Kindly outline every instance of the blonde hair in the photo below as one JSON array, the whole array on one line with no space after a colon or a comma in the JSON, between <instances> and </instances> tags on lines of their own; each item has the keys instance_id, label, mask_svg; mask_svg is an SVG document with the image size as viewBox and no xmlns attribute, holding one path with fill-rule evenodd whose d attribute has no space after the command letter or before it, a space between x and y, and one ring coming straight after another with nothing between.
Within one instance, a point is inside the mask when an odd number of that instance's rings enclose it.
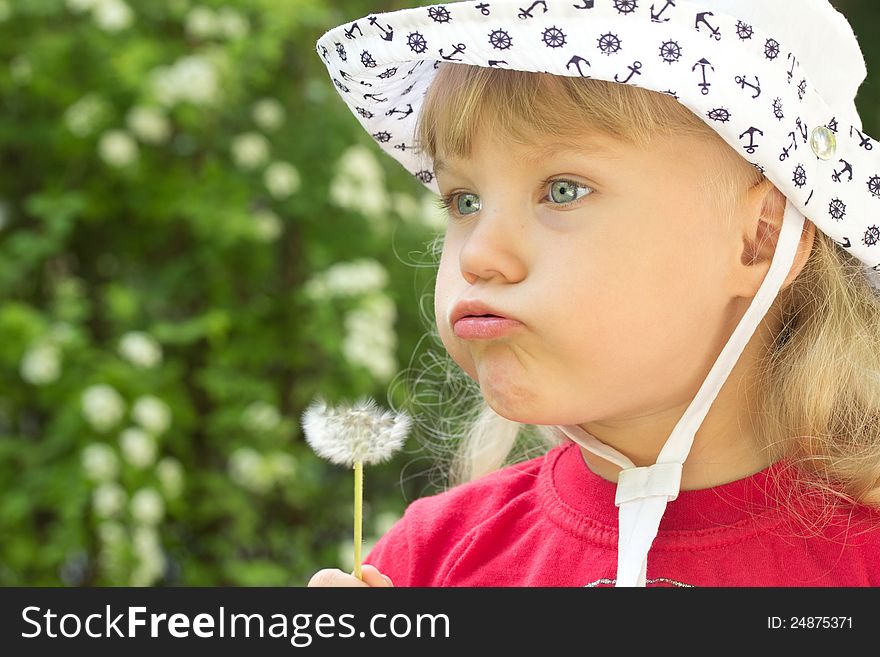
<instances>
[{"instance_id":1,"label":"blonde hair","mask_svg":"<svg viewBox=\"0 0 880 657\"><path fill-rule=\"evenodd\" d=\"M824 502L862 503L880 508L880 300L870 284L862 263L817 229L810 257L796 280L778 296L774 308L782 327L759 365L754 428L772 462L785 458L798 467L804 481ZM468 157L477 131L486 127L522 144L535 144L541 135L576 135L578 125L644 148L659 136L691 135L716 145L716 175L702 181L704 191L717 201L719 213L728 219L742 191L758 183L771 184L761 171L732 149L710 126L671 96L641 88L594 79L443 63L427 93L416 129L417 147L432 156ZM437 464L447 473L446 487L470 481L509 464L541 454L568 439L552 426L526 425L501 417L484 402L478 386L441 348L441 386L453 391L452 399L437 402L436 407L454 414L429 421L428 433L436 439L427 442ZM443 241L439 235L429 247L436 258ZM430 335L440 344L435 324L427 321Z\"/></svg>"}]
</instances>

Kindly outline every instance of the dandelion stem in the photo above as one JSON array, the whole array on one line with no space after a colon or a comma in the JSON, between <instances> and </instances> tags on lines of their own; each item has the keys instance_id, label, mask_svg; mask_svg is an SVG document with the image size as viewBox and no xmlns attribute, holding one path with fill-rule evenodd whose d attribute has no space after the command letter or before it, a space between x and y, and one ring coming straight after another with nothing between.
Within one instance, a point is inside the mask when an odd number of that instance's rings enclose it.
<instances>
[{"instance_id":1,"label":"dandelion stem","mask_svg":"<svg viewBox=\"0 0 880 657\"><path fill-rule=\"evenodd\" d=\"M363 487L363 465L362 461L356 461L354 466L355 478L354 527L354 570L355 576L359 579L363 579L361 573L361 553L362 531L362 509Z\"/></svg>"}]
</instances>

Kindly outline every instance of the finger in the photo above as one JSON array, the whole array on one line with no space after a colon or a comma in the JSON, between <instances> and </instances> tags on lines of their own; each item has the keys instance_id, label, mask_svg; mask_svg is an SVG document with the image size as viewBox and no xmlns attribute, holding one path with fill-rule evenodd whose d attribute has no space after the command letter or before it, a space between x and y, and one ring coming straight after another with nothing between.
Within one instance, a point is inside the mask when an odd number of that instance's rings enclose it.
<instances>
[{"instance_id":1,"label":"finger","mask_svg":"<svg viewBox=\"0 0 880 657\"><path fill-rule=\"evenodd\" d=\"M307 585L309 587L369 587L370 585L360 580L352 575L347 574L336 567L331 569L323 569L314 574Z\"/></svg>"},{"instance_id":2,"label":"finger","mask_svg":"<svg viewBox=\"0 0 880 657\"><path fill-rule=\"evenodd\" d=\"M362 575L363 579L369 586L376 587L386 587L393 586L388 578L382 574L380 572L375 566L368 564L364 564L362 567Z\"/></svg>"}]
</instances>

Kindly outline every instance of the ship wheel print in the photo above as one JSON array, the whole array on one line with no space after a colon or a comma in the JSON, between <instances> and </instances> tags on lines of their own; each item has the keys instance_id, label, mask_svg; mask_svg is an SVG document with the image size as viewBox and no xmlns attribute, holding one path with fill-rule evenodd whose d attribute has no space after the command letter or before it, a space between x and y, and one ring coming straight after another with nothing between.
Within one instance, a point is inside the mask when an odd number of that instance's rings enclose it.
<instances>
[{"instance_id":1,"label":"ship wheel print","mask_svg":"<svg viewBox=\"0 0 880 657\"><path fill-rule=\"evenodd\" d=\"M338 58L343 61L347 61L347 54L344 47L340 42L336 42L336 50Z\"/></svg>"},{"instance_id":2,"label":"ship wheel print","mask_svg":"<svg viewBox=\"0 0 880 657\"><path fill-rule=\"evenodd\" d=\"M444 6L440 5L441 6L433 6L428 8L428 12L431 19L438 23L446 23L451 21L451 16L449 11Z\"/></svg>"},{"instance_id":3,"label":"ship wheel print","mask_svg":"<svg viewBox=\"0 0 880 657\"><path fill-rule=\"evenodd\" d=\"M390 133L386 131L381 131L373 134L372 133L372 137L377 141L381 143L387 143L393 137Z\"/></svg>"},{"instance_id":4,"label":"ship wheel print","mask_svg":"<svg viewBox=\"0 0 880 657\"><path fill-rule=\"evenodd\" d=\"M868 181L868 189L871 194L876 197L880 199L880 176L872 176Z\"/></svg>"},{"instance_id":5,"label":"ship wheel print","mask_svg":"<svg viewBox=\"0 0 880 657\"><path fill-rule=\"evenodd\" d=\"M779 42L772 38L768 38L765 44L764 52L767 59L772 60L776 59L779 55L780 51L780 46Z\"/></svg>"},{"instance_id":6,"label":"ship wheel print","mask_svg":"<svg viewBox=\"0 0 880 657\"><path fill-rule=\"evenodd\" d=\"M557 26L551 26L544 30L542 38L544 43L549 47L554 48L562 47L566 42L566 36Z\"/></svg>"},{"instance_id":7,"label":"ship wheel print","mask_svg":"<svg viewBox=\"0 0 880 657\"><path fill-rule=\"evenodd\" d=\"M828 211L832 218L838 221L842 220L846 214L846 206L841 199L835 198L830 202Z\"/></svg>"},{"instance_id":8,"label":"ship wheel print","mask_svg":"<svg viewBox=\"0 0 880 657\"><path fill-rule=\"evenodd\" d=\"M663 43L660 48L660 57L667 63L672 64L680 59L682 55L682 48L674 41L669 40Z\"/></svg>"},{"instance_id":9,"label":"ship wheel print","mask_svg":"<svg viewBox=\"0 0 880 657\"><path fill-rule=\"evenodd\" d=\"M873 246L877 244L880 239L880 229L875 225L871 226L867 229L863 238L863 243L867 246Z\"/></svg>"},{"instance_id":10,"label":"ship wheel print","mask_svg":"<svg viewBox=\"0 0 880 657\"><path fill-rule=\"evenodd\" d=\"M598 40L598 47L603 54L609 55L617 53L621 48L621 41L618 36L609 32L600 36Z\"/></svg>"},{"instance_id":11,"label":"ship wheel print","mask_svg":"<svg viewBox=\"0 0 880 657\"><path fill-rule=\"evenodd\" d=\"M394 76L397 72L397 67L392 67L377 76L379 78L386 79Z\"/></svg>"},{"instance_id":12,"label":"ship wheel print","mask_svg":"<svg viewBox=\"0 0 880 657\"><path fill-rule=\"evenodd\" d=\"M624 14L628 14L634 12L638 7L637 0L614 0L614 4L615 8L619 13Z\"/></svg>"},{"instance_id":13,"label":"ship wheel print","mask_svg":"<svg viewBox=\"0 0 880 657\"><path fill-rule=\"evenodd\" d=\"M376 67L377 65L375 60L372 56L368 51L364 50L361 55L361 62L364 67Z\"/></svg>"},{"instance_id":14,"label":"ship wheel print","mask_svg":"<svg viewBox=\"0 0 880 657\"><path fill-rule=\"evenodd\" d=\"M736 28L737 36L742 40L748 40L752 38L753 34L753 30L752 26L744 23L738 20Z\"/></svg>"},{"instance_id":15,"label":"ship wheel print","mask_svg":"<svg viewBox=\"0 0 880 657\"><path fill-rule=\"evenodd\" d=\"M799 164L795 169L792 180L798 188L802 188L806 185L807 179L806 172L803 166Z\"/></svg>"},{"instance_id":16,"label":"ship wheel print","mask_svg":"<svg viewBox=\"0 0 880 657\"><path fill-rule=\"evenodd\" d=\"M708 117L713 120L718 122L725 123L730 121L732 114L725 108L717 108L712 110L708 113Z\"/></svg>"},{"instance_id":17,"label":"ship wheel print","mask_svg":"<svg viewBox=\"0 0 880 657\"><path fill-rule=\"evenodd\" d=\"M427 43L423 35L418 32L411 32L407 38L407 44L414 53L423 54L427 49Z\"/></svg>"},{"instance_id":18,"label":"ship wheel print","mask_svg":"<svg viewBox=\"0 0 880 657\"><path fill-rule=\"evenodd\" d=\"M496 29L489 34L489 43L496 49L501 50L505 50L510 48L512 44L512 38L509 33L502 29Z\"/></svg>"},{"instance_id":19,"label":"ship wheel print","mask_svg":"<svg viewBox=\"0 0 880 657\"><path fill-rule=\"evenodd\" d=\"M784 114L782 108L782 98L778 97L773 100L773 112L775 117L780 120L784 119Z\"/></svg>"}]
</instances>

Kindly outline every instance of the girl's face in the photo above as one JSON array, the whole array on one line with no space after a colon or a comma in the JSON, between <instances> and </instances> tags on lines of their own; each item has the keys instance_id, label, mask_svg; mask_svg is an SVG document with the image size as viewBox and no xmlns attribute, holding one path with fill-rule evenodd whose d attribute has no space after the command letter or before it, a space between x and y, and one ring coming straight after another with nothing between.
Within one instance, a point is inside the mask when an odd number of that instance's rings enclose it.
<instances>
[{"instance_id":1,"label":"girl's face","mask_svg":"<svg viewBox=\"0 0 880 657\"><path fill-rule=\"evenodd\" d=\"M512 420L532 424L574 424L600 419L641 417L690 403L745 309L729 282L729 272L740 260L744 243L734 220L729 227L699 187L705 178L717 174L713 146L695 138L657 139L647 152L604 135L543 142L541 155L526 146L481 136L467 161L441 157L434 167L441 193L453 195L435 291L435 314L441 340L457 363L479 383L487 402L497 413ZM454 306L461 299L478 299L524 325L491 340L456 337L449 319ZM564 150L589 146L596 151Z\"/></svg>"}]
</instances>

